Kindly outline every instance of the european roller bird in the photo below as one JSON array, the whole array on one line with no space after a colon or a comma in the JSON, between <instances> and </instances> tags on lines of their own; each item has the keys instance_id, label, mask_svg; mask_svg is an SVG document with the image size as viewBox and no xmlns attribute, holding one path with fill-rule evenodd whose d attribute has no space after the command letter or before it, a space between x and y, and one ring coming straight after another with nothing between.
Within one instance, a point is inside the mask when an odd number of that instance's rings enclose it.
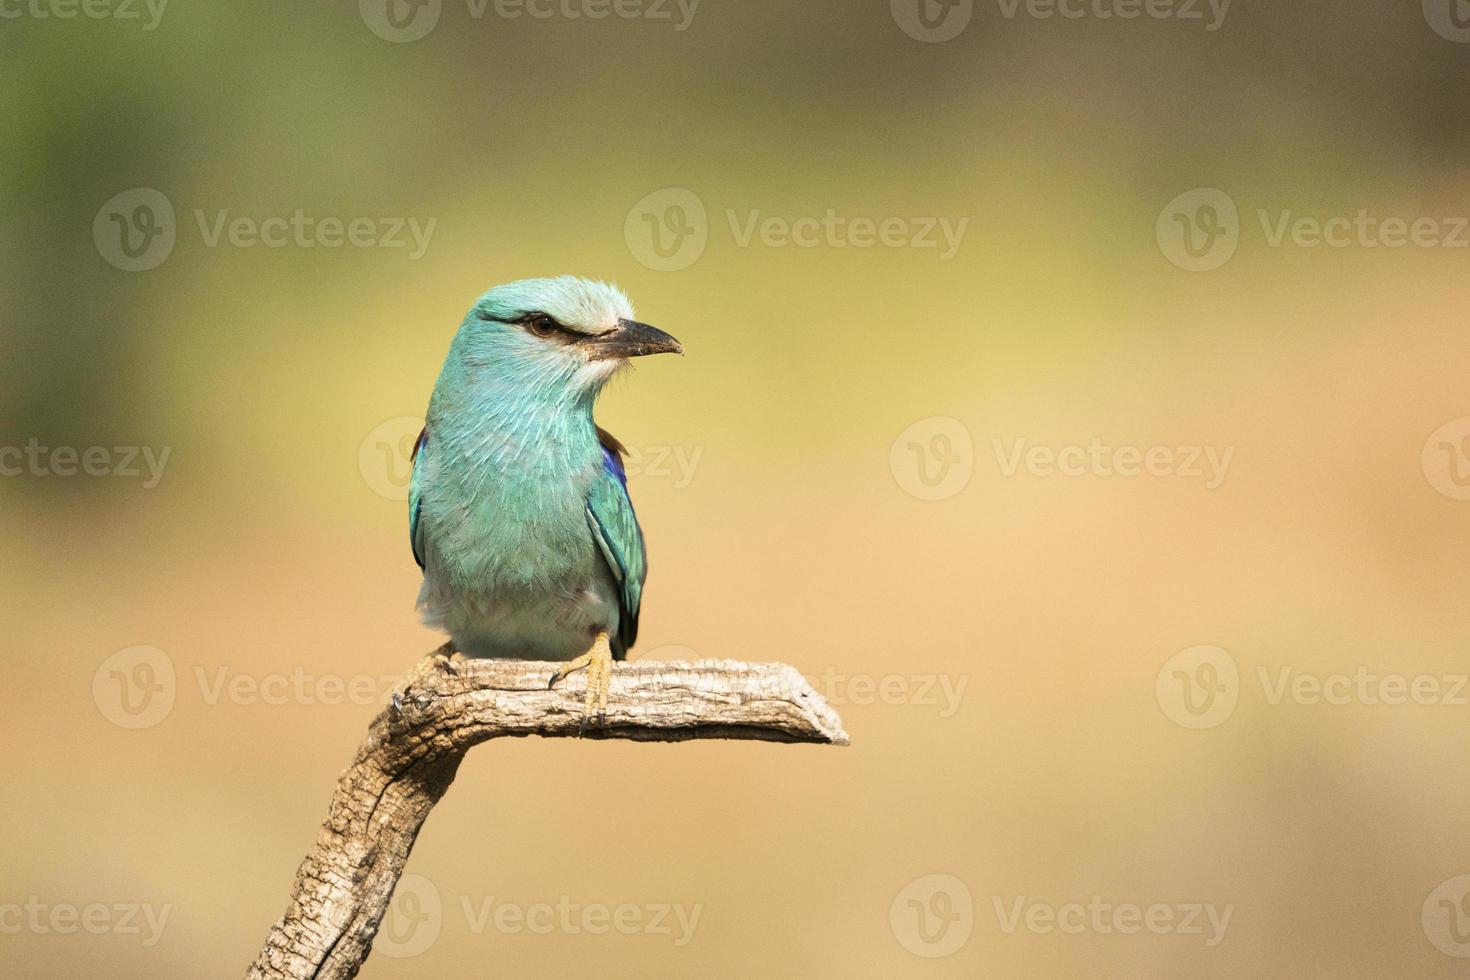
<instances>
[{"instance_id":1,"label":"european roller bird","mask_svg":"<svg viewBox=\"0 0 1470 980\"><path fill-rule=\"evenodd\" d=\"M424 575L418 602L426 624L448 631L451 648L467 656L565 661L551 678L551 686L582 666L588 668L583 725L594 711L604 719L612 661L624 659L636 638L646 564L643 536L628 493L620 443L594 423L593 407L606 382L634 357L683 349L673 336L636 320L628 298L614 286L569 276L512 282L489 289L471 308L455 335L431 398L424 429L414 450L408 509L412 552Z\"/></svg>"}]
</instances>

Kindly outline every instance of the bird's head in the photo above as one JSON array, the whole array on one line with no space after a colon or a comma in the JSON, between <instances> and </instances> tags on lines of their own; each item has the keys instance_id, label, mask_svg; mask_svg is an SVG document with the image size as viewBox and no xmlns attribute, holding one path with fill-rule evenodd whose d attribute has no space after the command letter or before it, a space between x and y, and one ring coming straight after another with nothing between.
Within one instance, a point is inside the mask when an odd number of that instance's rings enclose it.
<instances>
[{"instance_id":1,"label":"bird's head","mask_svg":"<svg viewBox=\"0 0 1470 980\"><path fill-rule=\"evenodd\" d=\"M560 391L568 395L595 395L605 382L633 357L664 352L682 353L682 346L673 336L636 320L629 299L615 286L571 276L522 280L496 286L481 296L466 316L454 344L465 367L480 378L490 377L508 384L532 385Z\"/></svg>"}]
</instances>

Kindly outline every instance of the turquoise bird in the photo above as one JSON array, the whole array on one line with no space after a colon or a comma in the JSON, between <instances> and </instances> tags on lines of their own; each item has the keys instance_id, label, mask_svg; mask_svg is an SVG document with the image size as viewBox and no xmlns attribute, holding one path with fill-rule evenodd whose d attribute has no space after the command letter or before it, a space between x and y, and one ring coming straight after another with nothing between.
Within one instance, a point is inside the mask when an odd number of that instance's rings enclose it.
<instances>
[{"instance_id":1,"label":"turquoise bird","mask_svg":"<svg viewBox=\"0 0 1470 980\"><path fill-rule=\"evenodd\" d=\"M428 625L448 631L453 649L467 656L563 661L550 684L585 666L589 670L583 725L595 710L600 722L605 715L612 660L623 660L636 638L646 564L643 536L628 493L620 443L594 423L593 407L604 385L635 356L682 351L681 343L665 332L635 320L628 298L614 286L569 276L512 282L489 289L470 309L453 340L431 398L425 427L414 449L408 520L413 553L424 574L418 604Z\"/></svg>"}]
</instances>

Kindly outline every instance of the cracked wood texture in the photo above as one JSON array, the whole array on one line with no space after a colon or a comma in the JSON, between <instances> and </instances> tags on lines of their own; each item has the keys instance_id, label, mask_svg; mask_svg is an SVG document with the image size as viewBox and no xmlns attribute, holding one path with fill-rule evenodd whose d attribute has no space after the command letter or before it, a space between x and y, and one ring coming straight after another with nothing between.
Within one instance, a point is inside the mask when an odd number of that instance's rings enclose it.
<instances>
[{"instance_id":1,"label":"cracked wood texture","mask_svg":"<svg viewBox=\"0 0 1470 980\"><path fill-rule=\"evenodd\" d=\"M578 736L585 685L585 670L547 690L556 663L469 659L439 653L428 655L394 692L392 702L373 722L350 767L340 776L325 823L300 867L286 912L271 930L247 978L351 978L370 952L374 936L424 820L451 784L466 750L478 743L501 736ZM587 727L583 737L667 741L709 738L848 744L838 716L794 668L783 664L703 661L687 663L619 663L614 666L605 725Z\"/></svg>"}]
</instances>

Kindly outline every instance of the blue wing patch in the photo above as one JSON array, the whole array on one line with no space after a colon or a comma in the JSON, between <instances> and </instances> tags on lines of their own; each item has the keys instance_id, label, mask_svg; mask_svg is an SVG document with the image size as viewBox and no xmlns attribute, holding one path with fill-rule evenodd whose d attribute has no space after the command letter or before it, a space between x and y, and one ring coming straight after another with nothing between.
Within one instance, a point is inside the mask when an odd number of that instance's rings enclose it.
<instances>
[{"instance_id":1,"label":"blue wing patch","mask_svg":"<svg viewBox=\"0 0 1470 980\"><path fill-rule=\"evenodd\" d=\"M599 436L603 446L603 470L589 491L587 502L587 515L589 527L620 590L620 621L617 635L610 638L614 658L621 661L636 640L641 593L646 576L646 560L643 536L626 489L626 474L620 456L621 445L600 429Z\"/></svg>"}]
</instances>

